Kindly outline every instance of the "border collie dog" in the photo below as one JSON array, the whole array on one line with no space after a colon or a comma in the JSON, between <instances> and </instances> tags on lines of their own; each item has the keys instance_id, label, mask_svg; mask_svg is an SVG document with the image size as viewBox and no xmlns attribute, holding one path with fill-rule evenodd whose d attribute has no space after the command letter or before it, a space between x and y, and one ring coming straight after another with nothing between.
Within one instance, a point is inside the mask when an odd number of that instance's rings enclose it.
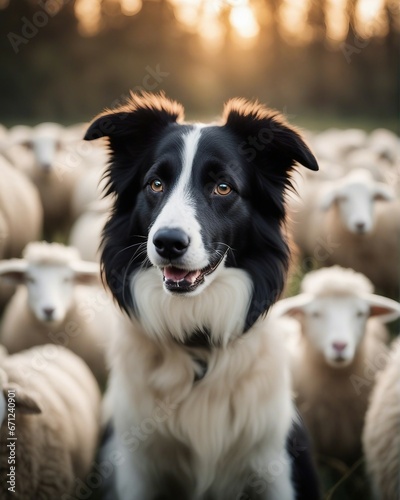
<instances>
[{"instance_id":1,"label":"border collie dog","mask_svg":"<svg viewBox=\"0 0 400 500\"><path fill-rule=\"evenodd\" d=\"M291 171L298 163L312 170L319 169L316 160L300 136L278 113L244 99L233 99L226 104L221 123L208 125L183 123L183 106L161 95L132 95L127 103L115 110L106 110L93 121L85 135L86 140L109 137L110 162L107 171L108 193L114 197L114 206L103 233L102 272L119 306L128 313L120 331L114 332L109 355L111 370L107 399L113 410L113 446L120 459L116 474L117 495L120 500L292 500L299 497L291 459L287 450L288 439L297 419L291 396L289 371L282 339L266 313L282 291L290 253L283 232L285 217L284 194L289 187Z\"/></svg>"}]
</instances>

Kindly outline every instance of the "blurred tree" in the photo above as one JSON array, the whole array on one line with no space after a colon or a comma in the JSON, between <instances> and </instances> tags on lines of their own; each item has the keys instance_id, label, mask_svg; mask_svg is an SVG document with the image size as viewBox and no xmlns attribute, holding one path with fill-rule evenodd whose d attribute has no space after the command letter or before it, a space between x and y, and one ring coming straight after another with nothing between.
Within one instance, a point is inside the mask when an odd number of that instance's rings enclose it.
<instances>
[{"instance_id":1,"label":"blurred tree","mask_svg":"<svg viewBox=\"0 0 400 500\"><path fill-rule=\"evenodd\" d=\"M358 0L348 0L345 6L349 27L346 38L342 43L327 43L327 0L308 1L307 26L297 28L313 34L300 44L285 33L282 25L283 6L299 7L300 3L283 0L249 0L249 5L257 15L260 31L257 39L240 38L230 22L231 10L238 5L237 0L203 0L201 11L208 8L220 15L224 43L218 44L196 32L196 24L191 27L177 20L177 0L145 0L137 15L125 16L118 0L101 0L99 32L92 36L84 36L76 15L77 0L64 0L64 7L57 13L45 13L61 0L19 0L10 2L6 8L0 9L0 52L2 71L0 82L0 121L7 123L29 123L45 120L70 122L89 119L103 107L122 100L130 89L164 91L185 103L190 115L216 115L220 110L221 102L234 94L258 98L279 109L284 109L291 114L310 112L321 114L363 115L379 118L397 119L399 87L398 68L400 40L399 10L391 0L387 0L380 15L387 20L386 35L374 32L370 38L359 37L356 20ZM377 16L372 22L379 23L381 18ZM210 28L205 23L203 34Z\"/></svg>"}]
</instances>

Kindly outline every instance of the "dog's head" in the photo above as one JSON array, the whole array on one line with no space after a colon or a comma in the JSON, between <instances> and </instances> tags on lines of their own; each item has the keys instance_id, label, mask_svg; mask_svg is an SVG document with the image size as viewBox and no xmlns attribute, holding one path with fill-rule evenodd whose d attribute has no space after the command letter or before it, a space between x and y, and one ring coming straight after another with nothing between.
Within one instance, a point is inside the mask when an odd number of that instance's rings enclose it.
<instances>
[{"instance_id":1,"label":"dog's head","mask_svg":"<svg viewBox=\"0 0 400 500\"><path fill-rule=\"evenodd\" d=\"M102 264L106 280L121 307L131 314L135 314L135 299L130 291L130 281L139 271L153 266L159 269L159 284L168 294L194 296L201 294L225 269L234 267L245 271L251 279L253 289L244 329L248 329L269 307L281 293L288 262L288 249L281 229L285 218L284 193L290 185L290 173L297 162L313 170L319 169L316 160L298 133L285 122L282 116L256 103L234 98L225 105L222 124L203 125L183 123L183 107L161 95L133 95L124 106L104 112L93 121L84 138L90 140L105 136L109 138L110 164L106 174L108 178L108 193L116 196L112 214L104 229Z\"/></svg>"}]
</instances>

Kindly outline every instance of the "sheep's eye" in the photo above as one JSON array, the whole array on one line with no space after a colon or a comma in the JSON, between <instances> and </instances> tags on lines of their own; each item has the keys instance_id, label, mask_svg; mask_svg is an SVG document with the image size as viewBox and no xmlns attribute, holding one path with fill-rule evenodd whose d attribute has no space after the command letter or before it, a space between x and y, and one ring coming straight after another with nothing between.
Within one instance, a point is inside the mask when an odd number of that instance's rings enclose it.
<instances>
[{"instance_id":1,"label":"sheep's eye","mask_svg":"<svg viewBox=\"0 0 400 500\"><path fill-rule=\"evenodd\" d=\"M217 185L214 190L214 194L217 194L221 196L226 196L230 194L232 190L232 188L226 183L221 183Z\"/></svg>"},{"instance_id":2,"label":"sheep's eye","mask_svg":"<svg viewBox=\"0 0 400 500\"><path fill-rule=\"evenodd\" d=\"M360 318L365 316L365 313L362 311L358 311L356 315Z\"/></svg>"},{"instance_id":3,"label":"sheep's eye","mask_svg":"<svg viewBox=\"0 0 400 500\"><path fill-rule=\"evenodd\" d=\"M32 284L34 284L35 283L35 279L33 277L29 276L26 277L26 282Z\"/></svg>"},{"instance_id":4,"label":"sheep's eye","mask_svg":"<svg viewBox=\"0 0 400 500\"><path fill-rule=\"evenodd\" d=\"M321 313L317 311L315 311L311 313L311 316L314 318L319 318L321 317Z\"/></svg>"},{"instance_id":5,"label":"sheep's eye","mask_svg":"<svg viewBox=\"0 0 400 500\"><path fill-rule=\"evenodd\" d=\"M149 185L152 191L158 193L163 192L164 188L162 183L159 179L155 179L149 183Z\"/></svg>"}]
</instances>

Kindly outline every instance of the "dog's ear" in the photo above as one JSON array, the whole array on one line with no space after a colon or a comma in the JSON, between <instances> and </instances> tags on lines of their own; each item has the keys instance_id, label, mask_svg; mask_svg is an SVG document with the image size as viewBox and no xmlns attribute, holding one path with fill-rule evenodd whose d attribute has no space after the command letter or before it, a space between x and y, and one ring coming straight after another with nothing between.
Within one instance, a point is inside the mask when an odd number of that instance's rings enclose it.
<instances>
[{"instance_id":1,"label":"dog's ear","mask_svg":"<svg viewBox=\"0 0 400 500\"><path fill-rule=\"evenodd\" d=\"M148 93L138 94L131 93L129 98L125 104L113 110L107 109L95 118L86 132L84 139L88 141L104 137L108 137L112 140L113 139L129 138L139 140L146 137L149 132L157 129L161 129L171 123L183 120L184 112L183 107L178 103L169 99L162 93L157 95Z\"/></svg>"},{"instance_id":2,"label":"dog's ear","mask_svg":"<svg viewBox=\"0 0 400 500\"><path fill-rule=\"evenodd\" d=\"M237 98L229 101L225 106L223 115L225 126L234 132L240 141L238 145L238 151L249 163L253 163L264 170L280 175L294 166L296 162L311 170L318 170L318 162L302 138L298 131L287 123L280 113L273 111L258 103L253 103L246 100Z\"/></svg>"},{"instance_id":3,"label":"dog's ear","mask_svg":"<svg viewBox=\"0 0 400 500\"><path fill-rule=\"evenodd\" d=\"M113 110L107 110L94 119L83 138L88 141L107 136L110 153L110 164L104 175L108 179L106 194L115 193L119 196L129 186L133 195L132 189L139 189L140 180L136 177L139 173L141 165L149 166L154 145L162 132L166 127L183 119L183 107L175 101L170 100L163 94L156 94L144 93L139 95L131 93L130 97L125 104Z\"/></svg>"}]
</instances>

